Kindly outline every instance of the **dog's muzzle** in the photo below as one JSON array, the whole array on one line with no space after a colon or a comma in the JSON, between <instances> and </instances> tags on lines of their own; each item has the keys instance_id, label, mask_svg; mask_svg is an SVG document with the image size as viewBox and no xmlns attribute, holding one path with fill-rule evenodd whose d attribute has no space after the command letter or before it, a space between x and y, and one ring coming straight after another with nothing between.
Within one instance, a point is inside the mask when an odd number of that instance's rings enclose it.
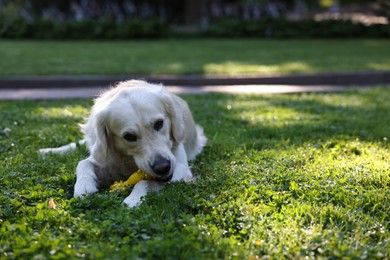
<instances>
[{"instance_id":1,"label":"dog's muzzle","mask_svg":"<svg viewBox=\"0 0 390 260\"><path fill-rule=\"evenodd\" d=\"M152 164L150 164L150 167L152 170L157 176L157 180L159 181L166 182L171 180L172 179L171 166L171 161L161 156L157 156Z\"/></svg>"}]
</instances>

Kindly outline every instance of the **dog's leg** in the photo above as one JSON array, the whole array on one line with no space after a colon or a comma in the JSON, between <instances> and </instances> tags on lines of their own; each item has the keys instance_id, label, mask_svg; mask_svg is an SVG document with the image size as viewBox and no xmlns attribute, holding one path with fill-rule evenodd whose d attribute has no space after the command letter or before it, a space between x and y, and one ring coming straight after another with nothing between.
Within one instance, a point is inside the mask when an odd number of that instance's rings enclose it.
<instances>
[{"instance_id":1,"label":"dog's leg","mask_svg":"<svg viewBox=\"0 0 390 260\"><path fill-rule=\"evenodd\" d=\"M188 164L187 156L184 148L183 144L180 144L177 150L175 155L176 159L176 164L173 175L172 181L182 181L180 180L187 181L191 181L192 179L192 174Z\"/></svg>"},{"instance_id":2,"label":"dog's leg","mask_svg":"<svg viewBox=\"0 0 390 260\"><path fill-rule=\"evenodd\" d=\"M83 145L87 142L86 141L84 138L83 140L81 140L76 143L70 143L66 145L60 146L62 147L52 148L47 148L39 149L38 153L39 152L42 155L49 153L57 154L61 154L62 155L74 150L76 150L78 146Z\"/></svg>"},{"instance_id":3,"label":"dog's leg","mask_svg":"<svg viewBox=\"0 0 390 260\"><path fill-rule=\"evenodd\" d=\"M146 196L148 192L153 191L157 191L161 189L164 185L164 184L156 182L157 181L142 180L135 185L131 193L123 202L128 205L128 207L132 208L138 206L142 201L142 197ZM176 159L176 164L171 182L180 181L192 181L192 174L189 168L187 157L183 144L180 144L175 155Z\"/></svg>"},{"instance_id":4,"label":"dog's leg","mask_svg":"<svg viewBox=\"0 0 390 260\"><path fill-rule=\"evenodd\" d=\"M131 193L124 201L124 202L128 207L132 208L137 206L141 203L142 197L146 196L148 192L153 191L157 191L161 189L163 185L154 181L144 180L142 180L135 185Z\"/></svg>"},{"instance_id":5,"label":"dog's leg","mask_svg":"<svg viewBox=\"0 0 390 260\"><path fill-rule=\"evenodd\" d=\"M98 191L97 182L96 178L97 179L96 175L94 171L94 166L92 162L88 159L86 159L79 162L76 171L77 178L76 183L74 189L74 197L80 197L87 194L94 193Z\"/></svg>"}]
</instances>

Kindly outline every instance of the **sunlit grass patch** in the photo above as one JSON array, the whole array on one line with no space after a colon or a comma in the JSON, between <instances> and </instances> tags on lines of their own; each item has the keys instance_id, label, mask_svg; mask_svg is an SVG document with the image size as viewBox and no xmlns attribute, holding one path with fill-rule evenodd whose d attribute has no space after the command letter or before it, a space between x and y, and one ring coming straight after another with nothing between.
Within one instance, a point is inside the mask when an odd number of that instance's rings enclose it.
<instances>
[{"instance_id":1,"label":"sunlit grass patch","mask_svg":"<svg viewBox=\"0 0 390 260\"><path fill-rule=\"evenodd\" d=\"M316 71L308 65L302 62L290 62L286 63L265 65L260 62L256 64L252 63L238 62L230 61L226 61L228 62L206 64L204 67L205 74L229 75L231 76L235 75L250 74L259 74L263 75L278 74L303 73L311 73Z\"/></svg>"},{"instance_id":2,"label":"sunlit grass patch","mask_svg":"<svg viewBox=\"0 0 390 260\"><path fill-rule=\"evenodd\" d=\"M83 107L78 105L76 106L54 107L48 108L43 106L38 108L33 111L32 110L31 116L35 116L45 118L49 118L68 117L79 118L83 118L87 116L89 111L89 108Z\"/></svg>"},{"instance_id":3,"label":"sunlit grass patch","mask_svg":"<svg viewBox=\"0 0 390 260\"><path fill-rule=\"evenodd\" d=\"M222 94L182 95L188 102L196 119L204 128L209 140L208 145L191 166L197 181L189 184L182 183L170 184L160 192L149 194L140 208L129 210L122 203L124 196L111 194L106 189L85 199L73 199L74 172L78 161L87 155L85 146L65 156L54 155L38 156L37 149L58 146L82 138L78 127L92 104L91 100L37 101L0 102L0 109L8 113L0 113L0 153L2 173L0 177L0 258L10 259L31 258L86 258L90 259L139 258L223 259L227 258L250 259L263 258L389 258L390 242L389 210L390 200L390 145L389 141L390 123L388 119L390 92L388 88L373 88L368 90L353 90L337 93L273 95L228 95ZM57 209L51 209L48 203L52 197Z\"/></svg>"},{"instance_id":4,"label":"sunlit grass patch","mask_svg":"<svg viewBox=\"0 0 390 260\"><path fill-rule=\"evenodd\" d=\"M390 60L386 60L388 61L380 62L372 62L368 63L368 67L373 70L382 71L384 71L389 70L390 64Z\"/></svg>"}]
</instances>

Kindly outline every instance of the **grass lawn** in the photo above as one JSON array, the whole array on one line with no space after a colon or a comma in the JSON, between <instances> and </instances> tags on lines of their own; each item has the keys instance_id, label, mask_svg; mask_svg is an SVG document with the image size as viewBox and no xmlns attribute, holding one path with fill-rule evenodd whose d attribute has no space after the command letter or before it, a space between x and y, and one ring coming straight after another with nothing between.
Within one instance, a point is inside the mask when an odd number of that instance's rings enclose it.
<instances>
[{"instance_id":1,"label":"grass lawn","mask_svg":"<svg viewBox=\"0 0 390 260\"><path fill-rule=\"evenodd\" d=\"M193 74L210 75L214 74L231 75L256 74L258 75L284 73L282 74L299 73L375 71L382 70L390 70L390 40L282 40L226 39L222 40L202 39L200 40L171 40L149 41L11 41L0 40L0 76L21 75L123 75L140 74L144 75L157 74Z\"/></svg>"},{"instance_id":2,"label":"grass lawn","mask_svg":"<svg viewBox=\"0 0 390 260\"><path fill-rule=\"evenodd\" d=\"M267 255L274 259L287 258L343 257L352 258L384 259L390 257L390 153L389 88L374 88L367 90L352 90L341 93L273 95L235 95L215 94L183 96L189 103L198 122L204 126L209 142L203 153L193 163L193 171L198 180L191 184L179 183L168 186L159 193L152 193L139 208L130 210L121 204L124 196L111 194L106 190L82 200L72 198L76 163L87 155L84 147L65 156L51 155L40 157L36 152L39 148L62 145L81 138L77 126L87 114L92 100L32 101L0 102L0 153L1 163L0 186L0 259L61 259L76 258L99 259L214 259L219 258L256 259ZM48 202L52 197L57 209L49 209Z\"/></svg>"}]
</instances>

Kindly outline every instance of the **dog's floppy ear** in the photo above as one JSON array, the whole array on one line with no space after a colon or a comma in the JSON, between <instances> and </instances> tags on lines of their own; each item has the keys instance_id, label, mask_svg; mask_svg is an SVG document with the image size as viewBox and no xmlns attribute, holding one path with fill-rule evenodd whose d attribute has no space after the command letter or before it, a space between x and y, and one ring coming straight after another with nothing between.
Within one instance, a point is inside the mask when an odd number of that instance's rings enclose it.
<instances>
[{"instance_id":1,"label":"dog's floppy ear","mask_svg":"<svg viewBox=\"0 0 390 260\"><path fill-rule=\"evenodd\" d=\"M171 135L173 140L177 144L178 144L183 141L183 140L185 136L185 126L184 115L182 105L178 97L168 93L165 93L164 97L164 105L169 117L171 121Z\"/></svg>"},{"instance_id":2,"label":"dog's floppy ear","mask_svg":"<svg viewBox=\"0 0 390 260\"><path fill-rule=\"evenodd\" d=\"M102 110L97 113L91 129L94 133L95 137L95 141L93 145L91 150L91 154L98 164L102 163L104 164L108 159L110 143L109 142L109 131L106 124L106 111Z\"/></svg>"}]
</instances>

